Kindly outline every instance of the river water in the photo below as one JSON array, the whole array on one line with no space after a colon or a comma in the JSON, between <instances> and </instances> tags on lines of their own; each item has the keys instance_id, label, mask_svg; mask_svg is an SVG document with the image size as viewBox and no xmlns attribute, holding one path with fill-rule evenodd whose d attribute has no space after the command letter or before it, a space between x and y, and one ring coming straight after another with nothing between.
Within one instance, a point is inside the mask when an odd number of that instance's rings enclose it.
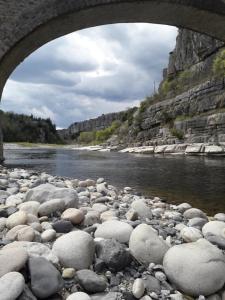
<instances>
[{"instance_id":1,"label":"river water","mask_svg":"<svg viewBox=\"0 0 225 300\"><path fill-rule=\"evenodd\" d=\"M158 196L163 198L170 203L178 203L187 202L194 206L204 210L211 215L217 212L225 212L225 158L220 157L204 157L166 156L142 155L111 152L98 152L80 151L68 149L11 149L5 150L6 166L10 167L16 167L27 168L45 172L54 175L83 179L89 178L96 179L103 176L109 183L121 188L127 186L133 187L138 191L148 196Z\"/></svg>"}]
</instances>

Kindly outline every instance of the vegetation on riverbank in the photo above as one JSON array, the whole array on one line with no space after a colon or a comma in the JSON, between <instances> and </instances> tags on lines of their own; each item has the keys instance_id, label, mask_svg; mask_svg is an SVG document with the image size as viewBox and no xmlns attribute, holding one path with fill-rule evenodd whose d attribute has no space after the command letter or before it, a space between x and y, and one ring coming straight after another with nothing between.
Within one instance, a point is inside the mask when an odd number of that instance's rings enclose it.
<instances>
[{"instance_id":1,"label":"vegetation on riverbank","mask_svg":"<svg viewBox=\"0 0 225 300\"><path fill-rule=\"evenodd\" d=\"M47 119L37 118L32 115L28 116L23 114L16 114L12 112L6 112L0 111L0 117L4 139L4 142L17 142L28 143L63 144L63 140L61 139L57 132L56 127L49 118Z\"/></svg>"},{"instance_id":2,"label":"vegetation on riverbank","mask_svg":"<svg viewBox=\"0 0 225 300\"><path fill-rule=\"evenodd\" d=\"M102 130L97 131L81 132L78 138L78 143L88 145L95 145L97 144L106 142L117 130L120 126L121 124L122 123L118 121L114 121L110 126Z\"/></svg>"}]
</instances>

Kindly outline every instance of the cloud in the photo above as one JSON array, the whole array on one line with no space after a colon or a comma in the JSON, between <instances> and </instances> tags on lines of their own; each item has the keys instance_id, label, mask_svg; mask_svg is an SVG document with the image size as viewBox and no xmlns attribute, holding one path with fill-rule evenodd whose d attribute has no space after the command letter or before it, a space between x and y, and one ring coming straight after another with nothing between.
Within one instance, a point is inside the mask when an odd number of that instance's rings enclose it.
<instances>
[{"instance_id":1,"label":"cloud","mask_svg":"<svg viewBox=\"0 0 225 300\"><path fill-rule=\"evenodd\" d=\"M169 52L174 48L177 29L172 27L148 24L116 24L86 29L63 37L45 45L30 56L16 69L7 83L3 94L2 109L44 117L49 117L60 127L67 127L73 122L100 115L108 112L119 111L138 104L146 96L152 93L154 84L159 84L162 74L162 69L167 65Z\"/></svg>"}]
</instances>

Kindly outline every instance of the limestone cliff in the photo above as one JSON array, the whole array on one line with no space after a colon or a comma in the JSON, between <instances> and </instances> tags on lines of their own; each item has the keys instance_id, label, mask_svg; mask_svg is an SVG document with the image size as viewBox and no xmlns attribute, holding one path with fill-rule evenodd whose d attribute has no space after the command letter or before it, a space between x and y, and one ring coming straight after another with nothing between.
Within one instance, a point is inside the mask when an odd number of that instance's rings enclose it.
<instances>
[{"instance_id":1,"label":"limestone cliff","mask_svg":"<svg viewBox=\"0 0 225 300\"><path fill-rule=\"evenodd\" d=\"M168 66L163 72L163 80L160 85L158 94L142 102L139 110L134 116L134 120L131 126L127 130L126 138L119 142L126 144L141 145L170 144L183 142L194 143L225 143L225 88L223 76L215 76L213 69L214 61L224 44L220 41L204 35L180 28L177 38L175 49L170 54Z\"/></svg>"},{"instance_id":2,"label":"limestone cliff","mask_svg":"<svg viewBox=\"0 0 225 300\"><path fill-rule=\"evenodd\" d=\"M82 131L89 131L103 129L111 125L114 120L121 120L122 124L117 132L117 136L109 140L110 145L146 145L169 144L184 142L192 143L225 143L225 88L223 76L216 76L213 70L214 61L224 46L222 42L201 34L184 29L180 29L178 34L174 51L170 53L169 61L167 68L163 70L163 79L159 87L158 93L146 99L141 104L139 109L134 111L111 114L104 115L95 119L72 124L68 129L61 133L69 139L74 138Z\"/></svg>"},{"instance_id":3,"label":"limestone cliff","mask_svg":"<svg viewBox=\"0 0 225 300\"><path fill-rule=\"evenodd\" d=\"M63 139L66 140L73 140L77 138L81 132L97 131L100 130L104 129L108 127L115 121L123 121L123 119L125 112L117 112L119 113L114 113L104 114L96 118L91 119L79 122L76 122L69 126L68 129L59 130L58 132Z\"/></svg>"}]
</instances>

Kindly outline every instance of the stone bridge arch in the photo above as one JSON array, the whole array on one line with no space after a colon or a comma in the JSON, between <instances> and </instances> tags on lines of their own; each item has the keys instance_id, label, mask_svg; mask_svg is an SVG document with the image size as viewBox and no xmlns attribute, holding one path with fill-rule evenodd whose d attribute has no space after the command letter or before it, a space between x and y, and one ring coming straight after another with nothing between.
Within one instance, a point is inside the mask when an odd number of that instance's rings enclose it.
<instances>
[{"instance_id":1,"label":"stone bridge arch","mask_svg":"<svg viewBox=\"0 0 225 300\"><path fill-rule=\"evenodd\" d=\"M6 0L0 0L0 99L5 84L8 78L15 68L29 55L43 45L54 39L69 33L82 29L99 25L118 23L141 22L171 25L185 28L204 33L225 41L225 0ZM0 147L0 161L2 157L1 145ZM0 135L0 145L1 143L1 133Z\"/></svg>"}]
</instances>

